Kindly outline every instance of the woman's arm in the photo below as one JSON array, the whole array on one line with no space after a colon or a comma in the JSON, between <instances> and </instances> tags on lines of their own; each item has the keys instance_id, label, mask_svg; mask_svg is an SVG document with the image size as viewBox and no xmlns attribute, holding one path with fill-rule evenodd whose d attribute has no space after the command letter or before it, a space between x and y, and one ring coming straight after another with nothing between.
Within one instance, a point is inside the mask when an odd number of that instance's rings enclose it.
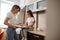
<instances>
[{"instance_id":1,"label":"woman's arm","mask_svg":"<svg viewBox=\"0 0 60 40\"><path fill-rule=\"evenodd\" d=\"M8 21L11 19L7 17L6 18L4 22L4 24L12 28L16 28L16 26L14 25L9 24Z\"/></svg>"}]
</instances>

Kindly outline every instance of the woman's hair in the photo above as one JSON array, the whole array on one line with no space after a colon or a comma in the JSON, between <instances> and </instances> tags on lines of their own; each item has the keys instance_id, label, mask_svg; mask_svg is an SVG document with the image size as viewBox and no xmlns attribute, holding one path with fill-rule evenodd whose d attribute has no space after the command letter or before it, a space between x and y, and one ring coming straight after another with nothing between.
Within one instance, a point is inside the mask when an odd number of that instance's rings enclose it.
<instances>
[{"instance_id":1,"label":"woman's hair","mask_svg":"<svg viewBox=\"0 0 60 40\"><path fill-rule=\"evenodd\" d=\"M27 13L29 13L31 17L34 17L33 14L34 13L30 10L28 10Z\"/></svg>"},{"instance_id":2,"label":"woman's hair","mask_svg":"<svg viewBox=\"0 0 60 40\"><path fill-rule=\"evenodd\" d=\"M19 12L21 8L17 5L15 5L11 8L13 9L15 7L17 9L19 9Z\"/></svg>"}]
</instances>

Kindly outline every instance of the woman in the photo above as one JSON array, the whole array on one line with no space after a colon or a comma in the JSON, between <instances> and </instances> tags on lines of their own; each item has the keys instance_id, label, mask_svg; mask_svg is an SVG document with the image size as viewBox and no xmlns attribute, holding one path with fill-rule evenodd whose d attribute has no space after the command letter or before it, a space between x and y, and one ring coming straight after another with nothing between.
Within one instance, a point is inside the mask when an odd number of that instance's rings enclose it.
<instances>
[{"instance_id":1,"label":"woman","mask_svg":"<svg viewBox=\"0 0 60 40\"><path fill-rule=\"evenodd\" d=\"M23 25L25 29L23 29L21 30L22 40L27 40L27 31L32 31L34 27L33 26L35 22L35 20L33 14L31 10L28 10L27 13L27 17L28 15L26 22L27 23Z\"/></svg>"},{"instance_id":2,"label":"woman","mask_svg":"<svg viewBox=\"0 0 60 40\"><path fill-rule=\"evenodd\" d=\"M16 16L17 16L18 12L20 12L20 7L18 5L14 5L12 8L12 10L8 13L6 18L4 22L4 24L8 26L7 31L7 40L11 40L15 39L13 40L18 40L18 36L15 29L16 29L16 25L19 24L19 23Z\"/></svg>"}]
</instances>

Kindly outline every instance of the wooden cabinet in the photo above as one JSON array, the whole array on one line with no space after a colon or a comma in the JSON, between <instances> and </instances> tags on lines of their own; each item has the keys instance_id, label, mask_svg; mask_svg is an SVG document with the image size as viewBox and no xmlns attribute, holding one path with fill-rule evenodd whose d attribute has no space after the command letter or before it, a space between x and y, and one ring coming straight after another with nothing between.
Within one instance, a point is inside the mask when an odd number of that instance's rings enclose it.
<instances>
[{"instance_id":1,"label":"wooden cabinet","mask_svg":"<svg viewBox=\"0 0 60 40\"><path fill-rule=\"evenodd\" d=\"M27 35L27 40L44 40L45 37L44 36L35 34L28 32Z\"/></svg>"},{"instance_id":2,"label":"wooden cabinet","mask_svg":"<svg viewBox=\"0 0 60 40\"><path fill-rule=\"evenodd\" d=\"M46 35L44 32L34 31L28 31L27 34L27 40L44 40ZM21 40L21 36L20 34L19 40Z\"/></svg>"}]
</instances>

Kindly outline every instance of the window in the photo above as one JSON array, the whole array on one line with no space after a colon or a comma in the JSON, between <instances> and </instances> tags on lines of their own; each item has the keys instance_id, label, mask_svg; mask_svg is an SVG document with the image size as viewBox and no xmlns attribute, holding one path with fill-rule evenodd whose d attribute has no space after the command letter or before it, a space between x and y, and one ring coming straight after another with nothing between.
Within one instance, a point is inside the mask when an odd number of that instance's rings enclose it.
<instances>
[{"instance_id":1,"label":"window","mask_svg":"<svg viewBox=\"0 0 60 40\"><path fill-rule=\"evenodd\" d=\"M7 14L10 10L13 4L10 4L10 2L3 1L1 0L0 4L1 3L0 9L1 8L0 12L1 10L0 15L0 27L4 28L8 26L6 26L4 25L4 21Z\"/></svg>"},{"instance_id":2,"label":"window","mask_svg":"<svg viewBox=\"0 0 60 40\"><path fill-rule=\"evenodd\" d=\"M42 0L38 2L37 3L37 9L40 9L46 7L46 0Z\"/></svg>"},{"instance_id":3,"label":"window","mask_svg":"<svg viewBox=\"0 0 60 40\"><path fill-rule=\"evenodd\" d=\"M22 10L25 6L25 0L20 0L20 4L19 4Z\"/></svg>"},{"instance_id":4,"label":"window","mask_svg":"<svg viewBox=\"0 0 60 40\"><path fill-rule=\"evenodd\" d=\"M28 5L28 9L31 10L35 9L34 8L34 4L30 4L32 5Z\"/></svg>"}]
</instances>

